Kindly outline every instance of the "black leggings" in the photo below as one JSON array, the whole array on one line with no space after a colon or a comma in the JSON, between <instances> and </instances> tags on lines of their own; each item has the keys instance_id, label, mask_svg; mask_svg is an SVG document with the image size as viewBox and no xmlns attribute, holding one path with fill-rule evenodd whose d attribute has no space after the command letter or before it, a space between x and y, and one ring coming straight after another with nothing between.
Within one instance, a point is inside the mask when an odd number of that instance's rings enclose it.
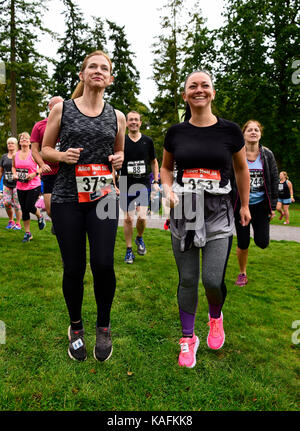
<instances>
[{"instance_id":1,"label":"black leggings","mask_svg":"<svg viewBox=\"0 0 300 431\"><path fill-rule=\"evenodd\" d=\"M30 213L36 215L37 209L35 206L35 204L41 192L41 187L39 186L35 188L30 190L17 190L18 197L22 212L22 221L26 221L30 219Z\"/></svg>"},{"instance_id":2,"label":"black leggings","mask_svg":"<svg viewBox=\"0 0 300 431\"><path fill-rule=\"evenodd\" d=\"M263 249L269 245L270 235L270 219L269 215L271 211L266 200L262 202L254 205L250 205L249 207L251 215L251 223L253 228L254 236L254 241L257 246ZM247 226L242 226L239 221L240 221L240 217L238 212L235 212L235 224L237 236L237 244L240 249L245 250L249 248L250 240L250 224Z\"/></svg>"},{"instance_id":3,"label":"black leggings","mask_svg":"<svg viewBox=\"0 0 300 431\"><path fill-rule=\"evenodd\" d=\"M97 307L97 325L105 327L109 325L110 319L110 311L114 296L116 286L116 282L114 268L114 251L115 241L118 223L118 206L116 212L116 218L100 220L97 216L96 212L97 202L90 203L52 203L51 208L52 219L56 235L60 249L64 265L63 280L63 292L71 321L74 322L81 320L81 312L83 297L83 283L86 267L86 234L88 235L90 254L90 265L93 276L94 284L94 291Z\"/></svg>"}]
</instances>

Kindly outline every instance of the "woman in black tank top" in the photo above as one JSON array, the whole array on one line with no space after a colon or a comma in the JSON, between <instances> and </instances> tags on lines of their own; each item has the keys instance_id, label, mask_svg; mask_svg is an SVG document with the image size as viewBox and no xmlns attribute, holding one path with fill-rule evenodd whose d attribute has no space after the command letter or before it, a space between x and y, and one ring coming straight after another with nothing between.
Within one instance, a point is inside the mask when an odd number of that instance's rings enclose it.
<instances>
[{"instance_id":1,"label":"woman in black tank top","mask_svg":"<svg viewBox=\"0 0 300 431\"><path fill-rule=\"evenodd\" d=\"M280 214L279 220L285 219L284 224L287 225L290 223L289 216L289 205L295 201L293 194L293 186L291 182L288 177L287 172L283 171L279 175L280 180L278 186L278 200L276 209Z\"/></svg>"},{"instance_id":2,"label":"woman in black tank top","mask_svg":"<svg viewBox=\"0 0 300 431\"><path fill-rule=\"evenodd\" d=\"M118 222L118 208L112 173L113 169L120 170L124 157L124 144L126 123L124 114L116 110L103 100L104 91L113 81L111 60L103 51L96 51L86 56L79 74L80 81L73 94L71 100L56 104L50 113L42 145L42 155L45 160L59 163L59 169L52 194L51 207L52 218L63 261L63 292L70 318L70 325L68 330L69 342L68 354L72 359L82 361L87 357L81 311L83 296L83 282L86 266L86 235L88 235L90 251L90 264L94 281L94 290L97 307L96 338L94 357L101 362L110 358L112 351L112 344L110 334L110 312L116 286L113 261L115 240ZM54 150L58 137L61 145L60 151Z\"/></svg>"}]
</instances>

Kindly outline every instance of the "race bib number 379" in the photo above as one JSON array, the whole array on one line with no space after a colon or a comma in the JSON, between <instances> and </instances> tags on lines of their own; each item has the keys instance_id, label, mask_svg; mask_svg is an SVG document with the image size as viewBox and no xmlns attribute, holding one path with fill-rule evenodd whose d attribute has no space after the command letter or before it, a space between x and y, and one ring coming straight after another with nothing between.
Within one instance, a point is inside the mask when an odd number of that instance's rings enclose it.
<instances>
[{"instance_id":1,"label":"race bib number 379","mask_svg":"<svg viewBox=\"0 0 300 431\"><path fill-rule=\"evenodd\" d=\"M112 174L109 169L107 165L99 164L83 164L75 166L76 179L78 195L78 202L91 202L101 198L112 191L112 183L113 179Z\"/></svg>"}]
</instances>

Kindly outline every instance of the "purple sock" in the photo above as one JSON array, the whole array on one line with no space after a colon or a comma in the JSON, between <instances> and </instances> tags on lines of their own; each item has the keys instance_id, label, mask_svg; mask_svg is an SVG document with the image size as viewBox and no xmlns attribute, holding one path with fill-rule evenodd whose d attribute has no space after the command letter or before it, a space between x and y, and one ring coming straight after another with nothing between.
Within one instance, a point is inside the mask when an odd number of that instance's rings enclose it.
<instances>
[{"instance_id":1,"label":"purple sock","mask_svg":"<svg viewBox=\"0 0 300 431\"><path fill-rule=\"evenodd\" d=\"M184 310L179 309L180 318L182 327L182 331L183 337L185 337L189 335L193 335L194 331L195 315L196 314L192 314L182 311Z\"/></svg>"},{"instance_id":2,"label":"purple sock","mask_svg":"<svg viewBox=\"0 0 300 431\"><path fill-rule=\"evenodd\" d=\"M223 304L214 305L210 304L209 305L209 313L211 318L215 318L215 319L220 317L221 316L221 312Z\"/></svg>"}]
</instances>

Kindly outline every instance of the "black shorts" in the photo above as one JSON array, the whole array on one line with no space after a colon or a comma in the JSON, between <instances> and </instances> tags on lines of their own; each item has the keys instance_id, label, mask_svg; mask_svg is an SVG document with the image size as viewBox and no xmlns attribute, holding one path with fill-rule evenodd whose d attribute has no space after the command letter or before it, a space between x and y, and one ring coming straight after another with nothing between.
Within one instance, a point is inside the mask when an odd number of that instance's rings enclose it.
<instances>
[{"instance_id":1,"label":"black shorts","mask_svg":"<svg viewBox=\"0 0 300 431\"><path fill-rule=\"evenodd\" d=\"M144 207L148 207L150 198L151 188L144 184L138 183L133 184L129 187L125 191L120 188L120 193L119 200L121 209L125 212L132 211L136 209L134 208L140 206Z\"/></svg>"},{"instance_id":2,"label":"black shorts","mask_svg":"<svg viewBox=\"0 0 300 431\"><path fill-rule=\"evenodd\" d=\"M43 187L43 193L46 194L52 194L53 189L57 174L53 174L55 175L42 175Z\"/></svg>"}]
</instances>

